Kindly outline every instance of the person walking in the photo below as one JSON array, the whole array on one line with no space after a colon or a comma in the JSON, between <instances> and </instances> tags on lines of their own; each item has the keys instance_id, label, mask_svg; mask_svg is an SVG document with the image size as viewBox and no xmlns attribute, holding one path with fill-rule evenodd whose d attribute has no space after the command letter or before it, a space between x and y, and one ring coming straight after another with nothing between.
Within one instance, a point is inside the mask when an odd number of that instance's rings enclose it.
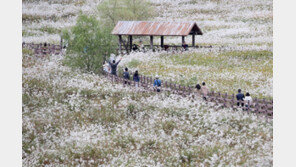
<instances>
[{"instance_id":1,"label":"person walking","mask_svg":"<svg viewBox=\"0 0 296 167\"><path fill-rule=\"evenodd\" d=\"M201 92L201 88L200 84L198 84L194 87L196 88L196 91L199 95Z\"/></svg>"},{"instance_id":2,"label":"person walking","mask_svg":"<svg viewBox=\"0 0 296 167\"><path fill-rule=\"evenodd\" d=\"M139 85L140 78L139 77L138 70L136 70L133 76L133 81L135 81L136 85L137 88Z\"/></svg>"},{"instance_id":3,"label":"person walking","mask_svg":"<svg viewBox=\"0 0 296 167\"><path fill-rule=\"evenodd\" d=\"M161 84L161 80L160 80L158 75L155 76L156 80L155 78L153 86L155 90L156 89L157 92L160 92Z\"/></svg>"},{"instance_id":4,"label":"person walking","mask_svg":"<svg viewBox=\"0 0 296 167\"><path fill-rule=\"evenodd\" d=\"M202 95L204 100L207 100L208 92L208 88L206 86L205 82L203 82L201 88Z\"/></svg>"},{"instance_id":5,"label":"person walking","mask_svg":"<svg viewBox=\"0 0 296 167\"><path fill-rule=\"evenodd\" d=\"M241 89L238 89L238 94L236 96L237 101L238 99L237 106L241 106L240 105L243 107L244 106L244 102L243 102L245 97L243 93L241 93Z\"/></svg>"},{"instance_id":6,"label":"person walking","mask_svg":"<svg viewBox=\"0 0 296 167\"><path fill-rule=\"evenodd\" d=\"M252 105L252 98L248 92L247 91L246 96L244 99L246 109L247 108L251 107L249 106Z\"/></svg>"},{"instance_id":7,"label":"person walking","mask_svg":"<svg viewBox=\"0 0 296 167\"><path fill-rule=\"evenodd\" d=\"M129 80L130 80L130 77L127 66L125 69L125 72L123 74L124 79ZM125 84L128 84L126 83L131 84L127 81L125 81Z\"/></svg>"},{"instance_id":8,"label":"person walking","mask_svg":"<svg viewBox=\"0 0 296 167\"><path fill-rule=\"evenodd\" d=\"M119 64L122 59L121 57L120 59L116 64L115 62L117 61L113 60L112 63L110 61L108 62L111 68L111 74L115 75L116 76L117 76L117 72L116 74L118 64Z\"/></svg>"}]
</instances>

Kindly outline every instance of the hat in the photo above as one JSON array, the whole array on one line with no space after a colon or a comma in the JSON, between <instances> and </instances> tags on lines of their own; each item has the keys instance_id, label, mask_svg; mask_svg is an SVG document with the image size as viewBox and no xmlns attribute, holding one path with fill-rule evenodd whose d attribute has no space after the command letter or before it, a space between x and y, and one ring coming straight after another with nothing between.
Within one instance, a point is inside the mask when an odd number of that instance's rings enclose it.
<instances>
[{"instance_id":1,"label":"hat","mask_svg":"<svg viewBox=\"0 0 296 167\"><path fill-rule=\"evenodd\" d=\"M159 78L158 74L157 76L156 74L155 78Z\"/></svg>"}]
</instances>

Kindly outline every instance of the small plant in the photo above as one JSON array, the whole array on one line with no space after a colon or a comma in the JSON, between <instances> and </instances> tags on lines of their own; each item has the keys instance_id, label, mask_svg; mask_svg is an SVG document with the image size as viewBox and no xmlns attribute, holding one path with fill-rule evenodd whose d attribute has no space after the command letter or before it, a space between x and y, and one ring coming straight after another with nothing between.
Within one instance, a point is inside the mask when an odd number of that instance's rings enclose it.
<instances>
[{"instance_id":1,"label":"small plant","mask_svg":"<svg viewBox=\"0 0 296 167\"><path fill-rule=\"evenodd\" d=\"M171 133L176 127L176 126L175 122L171 121L164 121L166 122L162 123L162 129L164 130L166 134L171 134Z\"/></svg>"},{"instance_id":2,"label":"small plant","mask_svg":"<svg viewBox=\"0 0 296 167\"><path fill-rule=\"evenodd\" d=\"M136 118L136 112L137 114L136 108L134 104L129 104L127 107L127 112L126 112L128 117L131 117Z\"/></svg>"}]
</instances>

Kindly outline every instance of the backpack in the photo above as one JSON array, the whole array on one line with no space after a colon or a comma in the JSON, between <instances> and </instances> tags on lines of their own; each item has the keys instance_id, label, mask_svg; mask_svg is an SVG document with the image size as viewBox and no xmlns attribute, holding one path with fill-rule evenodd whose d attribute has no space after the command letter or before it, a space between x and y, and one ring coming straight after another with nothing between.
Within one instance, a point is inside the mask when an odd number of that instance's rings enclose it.
<instances>
[{"instance_id":1,"label":"backpack","mask_svg":"<svg viewBox=\"0 0 296 167\"><path fill-rule=\"evenodd\" d=\"M126 79L130 79L129 74L128 72L124 72L124 78Z\"/></svg>"},{"instance_id":2,"label":"backpack","mask_svg":"<svg viewBox=\"0 0 296 167\"><path fill-rule=\"evenodd\" d=\"M161 86L161 82L158 81L160 80L156 80L158 88L159 87Z\"/></svg>"}]
</instances>

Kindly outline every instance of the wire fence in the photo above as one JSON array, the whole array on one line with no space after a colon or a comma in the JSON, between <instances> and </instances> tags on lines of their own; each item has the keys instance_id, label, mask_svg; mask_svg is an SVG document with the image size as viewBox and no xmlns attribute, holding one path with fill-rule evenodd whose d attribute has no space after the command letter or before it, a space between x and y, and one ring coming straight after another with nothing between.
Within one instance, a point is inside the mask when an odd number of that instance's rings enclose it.
<instances>
[{"instance_id":1,"label":"wire fence","mask_svg":"<svg viewBox=\"0 0 296 167\"><path fill-rule=\"evenodd\" d=\"M23 42L22 45L22 47L30 50L34 50L33 51L35 55L48 54L53 54L57 55L61 53L62 51L62 46L60 45L44 43L34 44L36 43L27 43Z\"/></svg>"}]
</instances>

